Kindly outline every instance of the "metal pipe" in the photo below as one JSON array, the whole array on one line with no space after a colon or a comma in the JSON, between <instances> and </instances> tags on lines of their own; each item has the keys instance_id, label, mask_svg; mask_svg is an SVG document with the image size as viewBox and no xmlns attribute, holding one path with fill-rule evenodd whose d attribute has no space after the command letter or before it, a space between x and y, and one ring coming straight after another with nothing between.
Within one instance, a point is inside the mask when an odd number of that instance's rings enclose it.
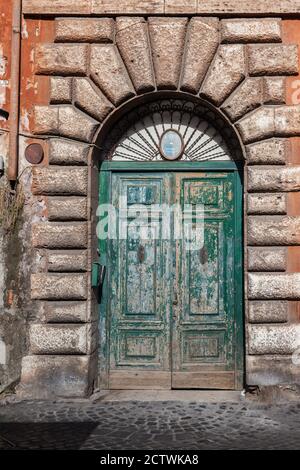
<instances>
[{"instance_id":1,"label":"metal pipe","mask_svg":"<svg viewBox=\"0 0 300 470\"><path fill-rule=\"evenodd\" d=\"M19 112L20 72L20 63L21 41L22 0L13 0L12 21L11 57L10 101L10 127L9 150L9 158L7 176L10 181L16 181L18 174L18 163L19 117Z\"/></svg>"}]
</instances>

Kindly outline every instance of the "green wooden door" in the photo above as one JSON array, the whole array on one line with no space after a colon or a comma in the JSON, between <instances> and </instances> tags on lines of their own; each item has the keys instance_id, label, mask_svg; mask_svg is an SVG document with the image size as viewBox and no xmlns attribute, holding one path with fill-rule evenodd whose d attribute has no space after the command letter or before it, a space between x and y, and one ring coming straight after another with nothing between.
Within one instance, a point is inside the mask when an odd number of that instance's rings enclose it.
<instances>
[{"instance_id":1,"label":"green wooden door","mask_svg":"<svg viewBox=\"0 0 300 470\"><path fill-rule=\"evenodd\" d=\"M116 235L99 249L106 252L107 274L106 294L101 309L101 315L107 319L100 321L102 334L102 361L107 364L102 368L103 382L109 389L145 389L196 388L237 389L242 387L243 354L242 347L242 291L241 256L241 202L240 179L237 171L196 171L149 171L149 167L142 172L124 171L105 172L110 184L110 200L117 211L116 222ZM194 246L186 238L186 227L195 228L197 222L204 228L195 234L202 239ZM170 207L174 208L167 216L162 207ZM195 218L195 207L201 207L200 215ZM181 238L175 230L175 226L181 226ZM186 215L184 220L179 216L182 209ZM137 213L138 203L143 205Z\"/></svg>"}]
</instances>

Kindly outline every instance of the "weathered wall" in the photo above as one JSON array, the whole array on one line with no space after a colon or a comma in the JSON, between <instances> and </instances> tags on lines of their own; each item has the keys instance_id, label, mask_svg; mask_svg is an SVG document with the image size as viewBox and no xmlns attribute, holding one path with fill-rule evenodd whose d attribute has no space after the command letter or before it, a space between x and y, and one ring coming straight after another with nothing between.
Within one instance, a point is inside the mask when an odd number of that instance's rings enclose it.
<instances>
[{"instance_id":1,"label":"weathered wall","mask_svg":"<svg viewBox=\"0 0 300 470\"><path fill-rule=\"evenodd\" d=\"M4 207L4 195L9 196L7 192L7 182L5 176L0 172L0 392L19 379L21 370L21 359L25 352L26 315L20 303L19 293L22 288L22 243L19 236L19 232L22 226L21 220L15 225L11 224L13 214L9 214L9 207ZM0 45L0 155L4 161L4 166L7 167L9 134L10 88L11 26L11 2L0 2L0 28L1 32Z\"/></svg>"},{"instance_id":2,"label":"weathered wall","mask_svg":"<svg viewBox=\"0 0 300 470\"><path fill-rule=\"evenodd\" d=\"M21 310L30 311L28 346L23 362L20 392L32 396L84 396L90 392L97 377L97 308L90 285L91 260L95 259L94 206L97 196L97 171L92 156L92 147L102 126L124 104L147 92L169 90L199 95L225 114L241 137L246 155L245 212L246 222L245 245L245 286L246 384L251 385L271 385L283 383L300 383L299 366L292 357L300 345L299 317L300 281L299 249L300 243L300 178L299 145L300 127L299 68L300 20L274 18L238 19L221 19L219 15L276 15L300 12L300 2L239 1L177 2L167 0L151 2L88 0L81 2L67 1L23 0L25 15L22 44L20 169L24 170L25 202L20 263L19 272L31 273L31 299L24 293ZM25 145L32 142L41 142L46 156L42 164L33 168L32 188L30 167L24 158ZM169 17L170 13L199 14L195 17ZM158 14L145 19L134 14ZM63 14L87 16L62 18ZM90 18L90 12L102 17Z\"/></svg>"}]
</instances>

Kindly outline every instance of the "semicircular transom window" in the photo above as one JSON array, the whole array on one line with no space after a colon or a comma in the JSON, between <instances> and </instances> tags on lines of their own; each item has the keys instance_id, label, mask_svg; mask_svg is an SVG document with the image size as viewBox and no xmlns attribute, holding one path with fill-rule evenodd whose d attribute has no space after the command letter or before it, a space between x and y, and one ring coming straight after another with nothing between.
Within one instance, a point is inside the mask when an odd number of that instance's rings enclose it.
<instances>
[{"instance_id":1,"label":"semicircular transom window","mask_svg":"<svg viewBox=\"0 0 300 470\"><path fill-rule=\"evenodd\" d=\"M178 160L191 161L224 160L240 159L237 140L236 136L233 131L219 115L204 105L187 100L169 99L163 99L141 106L125 115L110 133L110 149L108 158L117 161L159 161L168 160L173 161Z\"/></svg>"}]
</instances>

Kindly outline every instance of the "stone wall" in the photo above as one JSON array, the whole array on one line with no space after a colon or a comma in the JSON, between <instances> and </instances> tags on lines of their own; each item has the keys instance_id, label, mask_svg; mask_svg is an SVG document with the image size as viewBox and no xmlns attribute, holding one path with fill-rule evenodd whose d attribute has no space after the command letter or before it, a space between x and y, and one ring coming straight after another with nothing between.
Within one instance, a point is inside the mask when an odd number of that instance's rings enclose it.
<instances>
[{"instance_id":1,"label":"stone wall","mask_svg":"<svg viewBox=\"0 0 300 470\"><path fill-rule=\"evenodd\" d=\"M32 244L34 252L31 280L31 295L35 317L29 328L29 350L23 360L22 379L18 390L24 395L44 397L56 396L84 396L90 393L97 378L97 307L90 283L91 262L96 258L94 227L95 217L93 209L97 196L97 170L95 162L99 132L123 105L135 102L142 94L163 91L184 92L208 101L226 117L241 139L246 158L245 212L247 228L245 236L245 265L246 381L248 385L269 385L300 382L299 367L291 359L300 344L299 305L300 295L300 263L294 262L300 252L300 211L297 204L300 184L300 161L298 156L300 129L300 106L291 100L292 80L296 80L299 72L298 39L288 33L292 20L286 22L278 18L256 18L222 19L212 15L219 12L222 2L205 2L208 11L201 11L204 2L195 2L197 10L182 12L206 14L211 11L211 16L170 17L165 14L179 2L162 2L164 11L158 11L160 2L142 2L150 5L149 13L161 13L166 15L144 18L139 16L61 17L63 13L89 14L92 5L96 14L142 13L135 2L118 2L118 11L111 11L112 2L48 2L25 0L23 64L27 74L21 85L27 94L27 103L22 97L21 110L23 131L28 133L27 143L37 141L43 144L46 157L42 164L32 169L32 199L44 209L34 215L32 222ZM258 2L265 7L260 12L281 13L281 8L297 13L300 3L287 2ZM51 17L44 20L29 16L33 14L52 13ZM244 2L234 2L237 13L243 14ZM65 12L66 3L74 8Z\"/></svg>"}]
</instances>

